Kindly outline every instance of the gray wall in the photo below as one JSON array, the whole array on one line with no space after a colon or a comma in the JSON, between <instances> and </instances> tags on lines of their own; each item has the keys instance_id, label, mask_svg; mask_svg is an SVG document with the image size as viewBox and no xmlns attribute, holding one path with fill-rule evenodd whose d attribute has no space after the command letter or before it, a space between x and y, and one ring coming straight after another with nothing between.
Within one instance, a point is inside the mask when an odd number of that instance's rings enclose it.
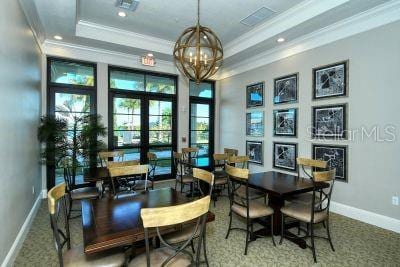
<instances>
[{"instance_id":1,"label":"gray wall","mask_svg":"<svg viewBox=\"0 0 400 267\"><path fill-rule=\"evenodd\" d=\"M239 147L241 154L245 153L245 140L264 140L264 166L251 166L252 172L272 169L272 141L298 142L298 150L299 156L311 157L311 143L332 143L348 145L349 155L349 164L348 183L337 182L335 186L333 200L340 203L394 218L400 219L400 206L393 206L390 199L395 195L400 196L400 181L399 177L400 147L399 141L400 121L399 113L400 89L399 85L400 71L400 23L397 22L311 50L223 80L219 81L220 96L220 152L225 147ZM311 125L311 106L331 103L348 103L348 128L356 130L364 126L370 129L375 126L380 127L380 137L385 137L383 128L388 125L394 125L396 129L396 142L378 142L372 138L362 139L358 133L353 141L321 142L311 141L306 129ZM349 59L349 97L329 100L312 101L312 68ZM260 81L265 81L265 120L265 138L246 138L245 129L245 91L246 85ZM299 103L275 106L272 104L273 94L273 79L279 76L299 72ZM273 118L272 113L275 108L298 107L298 138L273 138Z\"/></svg>"},{"instance_id":2,"label":"gray wall","mask_svg":"<svg viewBox=\"0 0 400 267\"><path fill-rule=\"evenodd\" d=\"M1 187L0 202L0 216L1 220L0 235L0 263L4 260L35 201L41 192L41 185L39 159L39 145L37 139L37 130L40 114L40 53L29 26L17 1L13 0L6 0L0 12L0 94L1 98L0 113L0 146L1 150L0 157L1 166L0 183ZM34 187L34 195L32 192Z\"/></svg>"}]
</instances>

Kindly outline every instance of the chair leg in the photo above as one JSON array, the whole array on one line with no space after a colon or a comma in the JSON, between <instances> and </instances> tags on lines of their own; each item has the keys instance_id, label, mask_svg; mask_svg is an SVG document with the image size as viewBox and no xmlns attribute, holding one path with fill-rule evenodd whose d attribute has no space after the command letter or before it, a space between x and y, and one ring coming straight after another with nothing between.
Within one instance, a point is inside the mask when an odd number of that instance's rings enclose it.
<instances>
[{"instance_id":1,"label":"chair leg","mask_svg":"<svg viewBox=\"0 0 400 267\"><path fill-rule=\"evenodd\" d=\"M285 222L284 223L285 218L283 212L281 215L281 237L279 243L281 245L283 241L284 232L284 228Z\"/></svg>"},{"instance_id":2,"label":"chair leg","mask_svg":"<svg viewBox=\"0 0 400 267\"><path fill-rule=\"evenodd\" d=\"M177 183L178 183L177 179L175 179L175 191L177 188Z\"/></svg>"},{"instance_id":3,"label":"chair leg","mask_svg":"<svg viewBox=\"0 0 400 267\"><path fill-rule=\"evenodd\" d=\"M192 239L190 243L193 254L195 253L195 250L193 241Z\"/></svg>"},{"instance_id":4,"label":"chair leg","mask_svg":"<svg viewBox=\"0 0 400 267\"><path fill-rule=\"evenodd\" d=\"M317 263L315 248L314 237L314 224L312 223L310 223L311 233L311 247L313 255L314 261L314 263Z\"/></svg>"},{"instance_id":5,"label":"chair leg","mask_svg":"<svg viewBox=\"0 0 400 267\"><path fill-rule=\"evenodd\" d=\"M181 187L180 192L183 193L183 183L181 181Z\"/></svg>"},{"instance_id":6,"label":"chair leg","mask_svg":"<svg viewBox=\"0 0 400 267\"><path fill-rule=\"evenodd\" d=\"M228 231L226 236L225 239L228 239L230 233L232 221L232 214L231 210L229 214L230 218L229 224L228 228Z\"/></svg>"},{"instance_id":7,"label":"chair leg","mask_svg":"<svg viewBox=\"0 0 400 267\"><path fill-rule=\"evenodd\" d=\"M72 208L73 201L70 197L69 202L69 208L67 218L69 220L71 216Z\"/></svg>"},{"instance_id":8,"label":"chair leg","mask_svg":"<svg viewBox=\"0 0 400 267\"><path fill-rule=\"evenodd\" d=\"M331 238L329 224L329 217L328 220L326 222L326 227L328 238L332 251L335 251Z\"/></svg>"},{"instance_id":9,"label":"chair leg","mask_svg":"<svg viewBox=\"0 0 400 267\"><path fill-rule=\"evenodd\" d=\"M273 229L274 231L273 222L273 215L274 217L273 213L270 217L271 217L271 221L270 226L271 224L271 230L270 228L271 232L271 236L272 240L274 246L276 246L275 240L274 237L274 233Z\"/></svg>"},{"instance_id":10,"label":"chair leg","mask_svg":"<svg viewBox=\"0 0 400 267\"><path fill-rule=\"evenodd\" d=\"M246 234L246 240L245 251L244 255L247 255L248 247L249 233L250 233L249 229L250 231L249 226L249 218L247 218Z\"/></svg>"}]
</instances>

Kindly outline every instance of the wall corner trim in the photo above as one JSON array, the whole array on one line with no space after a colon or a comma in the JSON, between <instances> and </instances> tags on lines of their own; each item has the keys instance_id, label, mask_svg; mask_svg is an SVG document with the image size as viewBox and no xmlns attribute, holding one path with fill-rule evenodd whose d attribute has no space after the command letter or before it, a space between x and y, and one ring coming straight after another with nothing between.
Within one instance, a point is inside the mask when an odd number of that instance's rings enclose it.
<instances>
[{"instance_id":1,"label":"wall corner trim","mask_svg":"<svg viewBox=\"0 0 400 267\"><path fill-rule=\"evenodd\" d=\"M336 202L331 201L330 211L353 219L367 223L384 229L396 232L396 233L400 233L400 220L361 209L353 207Z\"/></svg>"},{"instance_id":2,"label":"wall corner trim","mask_svg":"<svg viewBox=\"0 0 400 267\"><path fill-rule=\"evenodd\" d=\"M47 189L42 189L42 199L46 199L47 197Z\"/></svg>"},{"instance_id":3,"label":"wall corner trim","mask_svg":"<svg viewBox=\"0 0 400 267\"><path fill-rule=\"evenodd\" d=\"M1 267L5 267L12 266L22 246L28 232L40 206L42 198L42 194L39 194L27 217L26 218L15 239L3 262L2 261Z\"/></svg>"}]
</instances>

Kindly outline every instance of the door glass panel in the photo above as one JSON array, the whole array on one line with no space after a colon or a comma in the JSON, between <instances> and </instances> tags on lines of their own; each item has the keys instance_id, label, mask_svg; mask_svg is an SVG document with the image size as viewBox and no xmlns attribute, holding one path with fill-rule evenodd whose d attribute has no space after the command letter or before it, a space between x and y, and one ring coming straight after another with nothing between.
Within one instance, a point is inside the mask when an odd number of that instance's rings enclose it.
<instances>
[{"instance_id":1,"label":"door glass panel","mask_svg":"<svg viewBox=\"0 0 400 267\"><path fill-rule=\"evenodd\" d=\"M146 78L146 91L148 92L152 92L170 94L175 94L175 81L173 78L165 77L161 77L157 76L147 75Z\"/></svg>"},{"instance_id":2,"label":"door glass panel","mask_svg":"<svg viewBox=\"0 0 400 267\"><path fill-rule=\"evenodd\" d=\"M172 144L172 102L168 101L150 100L149 103L149 144L153 145L166 144Z\"/></svg>"},{"instance_id":3,"label":"door glass panel","mask_svg":"<svg viewBox=\"0 0 400 267\"><path fill-rule=\"evenodd\" d=\"M210 111L210 105L206 104L192 103L191 105L190 130L191 128L190 135L190 139L191 147L199 147L199 163L204 164L204 166L208 166L210 153L209 149L210 135L209 131L210 127L210 117L209 119Z\"/></svg>"},{"instance_id":4,"label":"door glass panel","mask_svg":"<svg viewBox=\"0 0 400 267\"><path fill-rule=\"evenodd\" d=\"M191 120L191 129L194 130L209 130L209 118L204 118L192 117Z\"/></svg>"},{"instance_id":5,"label":"door glass panel","mask_svg":"<svg viewBox=\"0 0 400 267\"><path fill-rule=\"evenodd\" d=\"M151 148L150 151L151 152L155 153L157 156L157 163L156 172L155 170L156 175L165 174L167 174L171 173L171 167L172 161L171 163L172 152L172 148L170 147L164 147L162 148Z\"/></svg>"},{"instance_id":6,"label":"door glass panel","mask_svg":"<svg viewBox=\"0 0 400 267\"><path fill-rule=\"evenodd\" d=\"M50 63L50 71L51 69L50 78L52 83L67 84L75 85L94 86L94 66L85 65L77 63L61 61L53 60Z\"/></svg>"},{"instance_id":7,"label":"door glass panel","mask_svg":"<svg viewBox=\"0 0 400 267\"><path fill-rule=\"evenodd\" d=\"M191 104L191 116L200 117L209 117L209 105L207 104Z\"/></svg>"},{"instance_id":8,"label":"door glass panel","mask_svg":"<svg viewBox=\"0 0 400 267\"><path fill-rule=\"evenodd\" d=\"M204 83L196 84L196 82L192 81L190 81L189 89L190 91L190 96L194 96L208 98L212 98L212 84L208 83Z\"/></svg>"},{"instance_id":9,"label":"door glass panel","mask_svg":"<svg viewBox=\"0 0 400 267\"><path fill-rule=\"evenodd\" d=\"M113 100L113 112L114 110L113 119L113 141L114 147L120 147L132 145L139 145L141 141L141 136L140 132L141 130L141 103L139 99L115 97Z\"/></svg>"},{"instance_id":10,"label":"door glass panel","mask_svg":"<svg viewBox=\"0 0 400 267\"><path fill-rule=\"evenodd\" d=\"M133 148L131 149L125 149L123 150L125 154L124 155L124 159L125 161L132 160L140 160L140 149L138 148Z\"/></svg>"},{"instance_id":11,"label":"door glass panel","mask_svg":"<svg viewBox=\"0 0 400 267\"><path fill-rule=\"evenodd\" d=\"M110 88L115 89L127 90L136 91L144 91L144 84L145 76L144 74L128 72L114 70L110 70Z\"/></svg>"}]
</instances>

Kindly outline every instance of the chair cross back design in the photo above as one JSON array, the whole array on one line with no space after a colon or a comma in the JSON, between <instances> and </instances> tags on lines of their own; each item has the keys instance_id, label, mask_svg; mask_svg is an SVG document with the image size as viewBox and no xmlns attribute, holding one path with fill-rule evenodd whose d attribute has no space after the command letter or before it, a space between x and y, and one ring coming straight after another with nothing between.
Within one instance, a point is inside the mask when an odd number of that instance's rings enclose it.
<instances>
[{"instance_id":1,"label":"chair cross back design","mask_svg":"<svg viewBox=\"0 0 400 267\"><path fill-rule=\"evenodd\" d=\"M149 166L147 165L130 165L132 166L127 166L119 167L109 168L109 172L111 179L113 179L121 177L130 177L140 175L141 177L145 176L145 182L144 189L146 192L147 188L148 178L148 174Z\"/></svg>"},{"instance_id":2,"label":"chair cross back design","mask_svg":"<svg viewBox=\"0 0 400 267\"><path fill-rule=\"evenodd\" d=\"M233 156L238 156L238 151L237 149L225 148L224 149L224 155L225 153L228 157Z\"/></svg>"},{"instance_id":3,"label":"chair cross back design","mask_svg":"<svg viewBox=\"0 0 400 267\"><path fill-rule=\"evenodd\" d=\"M156 154L152 152L147 152L147 157L149 165L149 177L152 183L152 188L153 186L153 182L155 178L155 174L158 162L158 158Z\"/></svg>"},{"instance_id":4,"label":"chair cross back design","mask_svg":"<svg viewBox=\"0 0 400 267\"><path fill-rule=\"evenodd\" d=\"M318 170L325 169L327 168L327 162L325 161L312 159L306 158L297 158L296 160L299 167L298 170L298 177L302 177L301 176L300 170L301 172L301 169L308 178L312 178L312 173L305 169L311 169L311 172Z\"/></svg>"},{"instance_id":5,"label":"chair cross back design","mask_svg":"<svg viewBox=\"0 0 400 267\"><path fill-rule=\"evenodd\" d=\"M182 159L186 161L190 161L192 159L196 159L198 157L199 149L200 148L194 147L188 147L186 148L182 148Z\"/></svg>"},{"instance_id":6,"label":"chair cross back design","mask_svg":"<svg viewBox=\"0 0 400 267\"><path fill-rule=\"evenodd\" d=\"M145 208L141 209L141 218L143 222L145 236L146 254L135 257L131 262L129 266L144 266L145 263L148 267L153 266L187 266L193 264L197 266L199 265L201 245L203 244L202 239L210 203L210 196L206 196L202 198L185 204L173 206L156 208ZM190 221L194 220L196 225L193 229L193 233L183 242L178 246L174 246L165 241L161 233L160 228L171 225L175 225ZM193 239L197 231L200 232L198 244L194 260L191 253L186 250L186 249ZM150 252L150 238L155 235L158 237L163 247ZM149 230L155 228L156 231L151 234Z\"/></svg>"},{"instance_id":7,"label":"chair cross back design","mask_svg":"<svg viewBox=\"0 0 400 267\"><path fill-rule=\"evenodd\" d=\"M249 158L248 156L230 156L228 159L228 164L237 167L244 169L246 169L248 168L248 164Z\"/></svg>"},{"instance_id":8,"label":"chair cross back design","mask_svg":"<svg viewBox=\"0 0 400 267\"><path fill-rule=\"evenodd\" d=\"M214 174L205 170L199 169L197 168L193 168L193 177L197 179L198 183L198 187L200 191L203 196L207 195L211 195L212 193L214 182ZM202 187L200 185L200 181L202 181L206 182L209 186L209 192L206 193L202 191Z\"/></svg>"},{"instance_id":9,"label":"chair cross back design","mask_svg":"<svg viewBox=\"0 0 400 267\"><path fill-rule=\"evenodd\" d=\"M98 153L100 159L100 163L102 167L106 167L109 160L109 158L113 158L113 161L123 161L124 157L124 151L119 151L115 150L117 151L103 151Z\"/></svg>"}]
</instances>

